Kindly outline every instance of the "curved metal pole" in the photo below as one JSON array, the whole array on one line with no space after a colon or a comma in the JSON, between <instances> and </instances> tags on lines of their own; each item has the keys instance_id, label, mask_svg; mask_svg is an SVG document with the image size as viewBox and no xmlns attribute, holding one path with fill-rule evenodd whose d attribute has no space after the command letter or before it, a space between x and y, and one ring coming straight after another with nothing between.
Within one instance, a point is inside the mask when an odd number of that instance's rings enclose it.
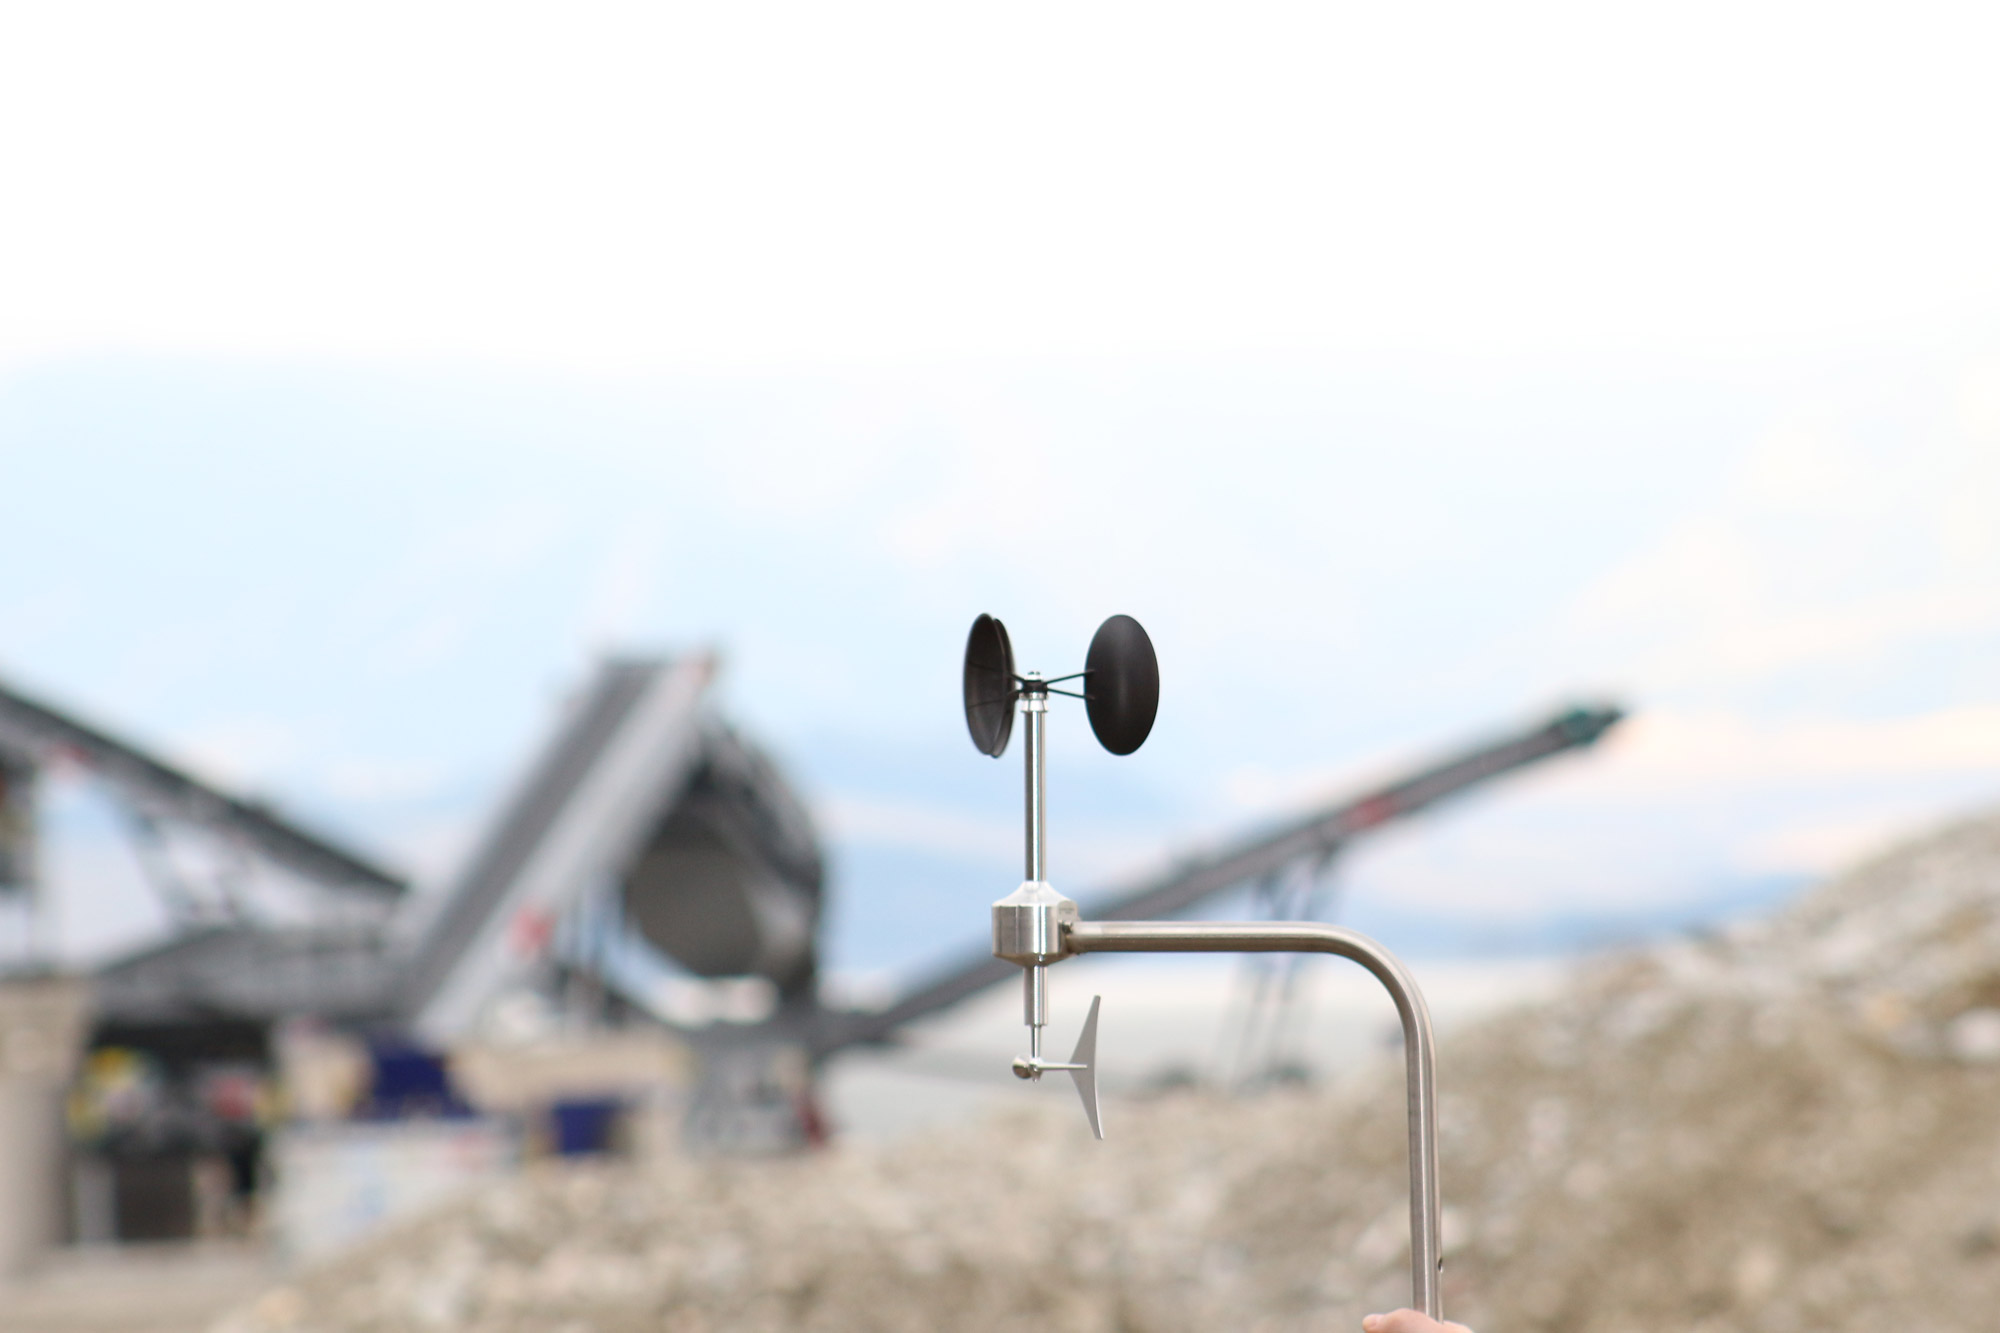
<instances>
[{"instance_id":1,"label":"curved metal pole","mask_svg":"<svg viewBox=\"0 0 2000 1333\"><path fill-rule=\"evenodd\" d=\"M1064 929L1064 941L1072 953L1135 952L1319 952L1348 957L1376 975L1391 995L1402 1023L1406 1061L1413 1306L1434 1319L1442 1319L1439 1285L1441 1258L1434 1039L1427 1007L1414 978L1396 957L1367 936L1329 924L1306 923L1075 922Z\"/></svg>"}]
</instances>

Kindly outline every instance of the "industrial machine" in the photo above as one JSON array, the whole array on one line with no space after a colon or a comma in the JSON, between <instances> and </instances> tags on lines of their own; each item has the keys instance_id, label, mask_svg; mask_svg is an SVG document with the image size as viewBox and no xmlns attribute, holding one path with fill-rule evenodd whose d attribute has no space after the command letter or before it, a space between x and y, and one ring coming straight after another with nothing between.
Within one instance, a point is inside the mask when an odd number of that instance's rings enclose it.
<instances>
[{"instance_id":1,"label":"industrial machine","mask_svg":"<svg viewBox=\"0 0 2000 1333\"><path fill-rule=\"evenodd\" d=\"M258 1192L288 1033L339 1035L362 1062L338 1098L290 1095L291 1112L386 1119L470 1114L441 1057L469 1042L555 1032L571 1047L591 1034L676 1024L731 1033L813 1008L822 857L805 809L771 761L723 720L707 697L713 659L610 660L578 694L455 880L426 895L409 894L402 877L263 805L232 795L60 708L0 686L0 904L31 910L37 889L34 811L40 776L53 764L94 778L120 812L138 864L164 909L165 937L97 967L89 981L89 1050L70 1122L77 1149L76 1222L84 1240L151 1239L202 1233ZM745 1077L740 1042L723 1039L703 1068L706 1134L720 1146L787 1146L799 1140L801 1078ZM586 1088L580 1103L548 1091L549 1138L565 1148L608 1143L607 1116L633 1079L663 1077L659 1059L628 1060L613 1041L593 1067L565 1076ZM659 975L673 969L694 992L711 985L733 999L673 1015L647 1009ZM45 965L23 950L13 975Z\"/></svg>"},{"instance_id":2,"label":"industrial machine","mask_svg":"<svg viewBox=\"0 0 2000 1333\"><path fill-rule=\"evenodd\" d=\"M185 1187L188 1160L226 1161L230 1192L252 1191L284 1032L344 1034L374 1066L343 1106L359 1116L462 1114L467 1101L447 1082L440 1053L483 1042L665 1032L694 1058L681 1106L684 1135L696 1145L731 1151L784 1150L824 1133L813 1097L815 1070L847 1048L895 1041L910 1023L1012 977L1018 964L979 948L877 1009L828 1008L817 993L824 857L804 804L772 761L723 717L710 697L714 659L696 654L606 660L575 694L452 880L419 894L397 873L263 804L223 790L53 705L0 685L0 911L31 909L37 889L36 794L50 765L92 775L115 797L138 862L164 909L166 937L97 968L90 980L90 1046L116 1055L92 1064L80 1126L107 1167L76 1191L93 1236L183 1234L200 1208ZM1382 787L1176 865L1158 878L1082 897L1093 929L1172 916L1223 890L1317 870L1357 837L1551 755L1588 745L1619 719L1616 710L1580 708ZM1104 692L1145 639L1135 622L1115 619L1093 644L1083 675L1022 694L999 622L983 628L985 684L967 716L983 751L1005 750L1017 711L1084 680L1085 704L1108 747L1127 754L1146 738L1137 713ZM606 1124L603 1100L550 1109L567 1126ZM1069 953L1110 947L1085 930L1065 936ZM1022 713L1038 754L1043 713ZM565 1129L562 1144L607 1141ZM1132 677L1133 700L1158 686Z\"/></svg>"},{"instance_id":3,"label":"industrial machine","mask_svg":"<svg viewBox=\"0 0 2000 1333\"><path fill-rule=\"evenodd\" d=\"M569 709L542 754L534 762L401 960L395 1010L423 1040L439 1045L477 1033L511 997L546 989L553 969L591 979L601 1012L573 1015L587 1024L650 1002L642 948L690 977L713 982L752 979L762 984L776 1010L812 1004L823 866L817 839L803 805L770 760L723 721L705 695L715 671L713 658L698 654L675 660L643 659L610 661Z\"/></svg>"},{"instance_id":4,"label":"industrial machine","mask_svg":"<svg viewBox=\"0 0 2000 1333\"><path fill-rule=\"evenodd\" d=\"M14 689L0 687L0 892L24 925L9 978L31 988L48 965L34 927L44 887L36 853L36 795L52 765L87 774L112 796L142 873L159 900L169 930L166 938L107 963L89 978L82 1075L68 1106L73 1178L65 1183L75 1232L84 1240L173 1238L240 1220L260 1184L264 1136L271 1122L271 1034L274 1024L298 1014L359 1023L377 1018L389 968L384 945L408 887L400 876L261 804L230 794L100 728Z\"/></svg>"},{"instance_id":5,"label":"industrial machine","mask_svg":"<svg viewBox=\"0 0 2000 1333\"><path fill-rule=\"evenodd\" d=\"M1160 676L1151 642L1137 622L1124 615L1107 619L1092 640L1083 672L1051 678L1015 672L1009 638L1000 622L982 614L969 635L963 675L966 721L977 749L996 758L1005 751L1016 707L1025 721L1025 881L991 907L993 957L1022 969L1029 1054L1012 1061L1016 1076L1037 1081L1047 1072L1066 1072L1074 1081L1094 1135L1104 1137L1096 1084L1097 1026L1102 997L1094 997L1071 1059L1059 1062L1043 1057L1047 967L1071 956L1097 952L1321 952L1347 957L1368 969L1389 992L1401 1021L1405 1054L1413 1307L1441 1320L1441 1247L1434 1039L1422 992L1408 969L1381 945L1353 931L1318 923L1241 923L1083 920L1077 905L1046 881L1046 719L1052 694L1083 698L1092 730L1107 750L1119 756L1136 752L1149 734L1157 712ZM1059 682L1082 681L1081 691L1059 690Z\"/></svg>"}]
</instances>

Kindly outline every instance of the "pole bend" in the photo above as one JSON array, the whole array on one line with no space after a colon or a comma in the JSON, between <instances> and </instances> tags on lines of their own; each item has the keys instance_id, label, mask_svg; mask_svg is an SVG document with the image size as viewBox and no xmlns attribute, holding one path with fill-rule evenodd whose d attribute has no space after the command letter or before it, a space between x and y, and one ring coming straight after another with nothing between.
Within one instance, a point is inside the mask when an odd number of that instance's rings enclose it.
<instances>
[{"instance_id":1,"label":"pole bend","mask_svg":"<svg viewBox=\"0 0 2000 1333\"><path fill-rule=\"evenodd\" d=\"M1343 956L1365 967L1384 985L1395 1005L1402 1025L1406 1065L1411 1232L1412 1305L1433 1319L1442 1319L1439 1285L1441 1258L1434 1036L1428 1010L1415 978L1397 958L1377 942L1352 930L1321 923L1120 922L1071 922L1063 933L1071 953L1317 952Z\"/></svg>"}]
</instances>

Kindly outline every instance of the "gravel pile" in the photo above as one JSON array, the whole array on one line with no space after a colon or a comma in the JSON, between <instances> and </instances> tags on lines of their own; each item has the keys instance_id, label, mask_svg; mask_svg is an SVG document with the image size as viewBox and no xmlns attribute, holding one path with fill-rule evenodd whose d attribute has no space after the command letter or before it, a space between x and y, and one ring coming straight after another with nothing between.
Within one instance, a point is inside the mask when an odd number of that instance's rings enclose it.
<instances>
[{"instance_id":1,"label":"gravel pile","mask_svg":"<svg viewBox=\"0 0 2000 1333\"><path fill-rule=\"evenodd\" d=\"M1760 926L1594 964L1562 1000L1505 1016L1446 1041L1441 1058L1447 1311L1486 1333L1724 1330L1988 1330L2000 1323L2000 817L1957 826L1873 861ZM1193 1329L1338 1330L1407 1299L1407 1209L1399 1061L1326 1092L1278 1094L1234 1104L1196 1093L1116 1108L1111 1142L1092 1144L1067 1103L881 1149L846 1147L794 1160L542 1169L405 1229L266 1295L223 1322L217 1333L449 1329L505 1331L1024 1330L1160 1333Z\"/></svg>"}]
</instances>

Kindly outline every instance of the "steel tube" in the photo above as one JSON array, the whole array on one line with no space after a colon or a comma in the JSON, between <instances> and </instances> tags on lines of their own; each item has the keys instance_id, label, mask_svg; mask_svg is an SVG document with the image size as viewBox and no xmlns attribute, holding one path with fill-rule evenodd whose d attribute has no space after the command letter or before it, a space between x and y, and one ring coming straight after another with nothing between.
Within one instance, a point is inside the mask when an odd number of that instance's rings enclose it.
<instances>
[{"instance_id":1,"label":"steel tube","mask_svg":"<svg viewBox=\"0 0 2000 1333\"><path fill-rule=\"evenodd\" d=\"M1025 752L1027 821L1025 855L1026 879L1031 882L1046 882L1045 834L1046 808L1045 727L1047 715L1047 693L1024 693L1021 708L1027 723Z\"/></svg>"},{"instance_id":2,"label":"steel tube","mask_svg":"<svg viewBox=\"0 0 2000 1333\"><path fill-rule=\"evenodd\" d=\"M1030 1058L1038 1060L1042 1057L1042 1038L1046 1020L1046 966L1036 965L1024 969L1025 1019L1030 1031Z\"/></svg>"},{"instance_id":3,"label":"steel tube","mask_svg":"<svg viewBox=\"0 0 2000 1333\"><path fill-rule=\"evenodd\" d=\"M1068 925L1063 938L1072 953L1312 952L1336 954L1361 964L1383 984L1395 1004L1403 1029L1406 1070L1411 1226L1412 1305L1434 1319L1442 1319L1439 1280L1442 1261L1438 1172L1434 1036L1427 1006L1414 978L1395 956L1367 936L1332 925L1313 923L1081 922Z\"/></svg>"}]
</instances>

